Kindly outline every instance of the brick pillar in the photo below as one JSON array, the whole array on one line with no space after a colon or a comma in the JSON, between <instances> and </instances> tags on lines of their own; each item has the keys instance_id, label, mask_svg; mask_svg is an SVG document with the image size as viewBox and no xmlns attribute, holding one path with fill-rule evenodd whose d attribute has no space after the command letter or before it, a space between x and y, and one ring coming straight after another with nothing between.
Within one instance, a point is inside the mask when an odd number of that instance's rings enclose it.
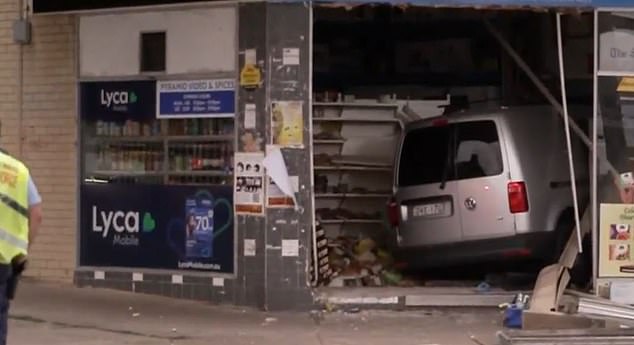
<instances>
[{"instance_id":1,"label":"brick pillar","mask_svg":"<svg viewBox=\"0 0 634 345\"><path fill-rule=\"evenodd\" d=\"M13 42L12 29L13 21L19 18L19 0L0 0L0 99L0 119L2 126L0 134L0 145L28 165L44 200L44 222L37 242L31 251L30 267L25 274L33 277L55 281L72 282L75 265L76 241L76 195L77 157L76 139L77 125L76 121L75 46L76 42L75 17L68 15L36 16L30 19L32 23L32 40L30 44L21 46Z\"/></svg>"}]
</instances>

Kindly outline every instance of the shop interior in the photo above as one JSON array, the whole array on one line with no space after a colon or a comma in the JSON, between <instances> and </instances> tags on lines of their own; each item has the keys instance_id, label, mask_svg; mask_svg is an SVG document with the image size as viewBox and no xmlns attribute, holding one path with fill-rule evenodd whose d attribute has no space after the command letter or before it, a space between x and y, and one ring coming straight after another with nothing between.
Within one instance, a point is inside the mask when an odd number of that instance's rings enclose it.
<instances>
[{"instance_id":1,"label":"shop interior","mask_svg":"<svg viewBox=\"0 0 634 345\"><path fill-rule=\"evenodd\" d=\"M84 121L82 125L83 159L83 175L85 183L171 184L182 185L230 185L233 181L233 151L234 135L233 118L155 119L138 120L134 115L122 121L106 121L102 120Z\"/></svg>"},{"instance_id":2,"label":"shop interior","mask_svg":"<svg viewBox=\"0 0 634 345\"><path fill-rule=\"evenodd\" d=\"M514 267L492 265L469 267L461 266L414 273L405 271L406 264L397 261L392 254L394 213L389 207L394 191L396 153L402 131L409 123L480 107L511 107L519 105L548 105L547 101L527 76L507 54L482 21L486 18L499 30L555 97L561 101L554 13L531 11L508 11L361 5L347 8L334 6L315 7L313 37L313 148L315 227L315 248L312 269L314 286L325 288L447 286L475 286L483 282L491 286L511 289L532 287L536 275L543 263ZM575 14L563 18L563 44L568 102L591 109L593 72L593 15ZM586 133L590 133L592 112L588 111L576 119ZM420 147L420 153L439 149L433 142L430 147ZM588 199L582 201L581 209L587 206ZM590 182L577 180L587 187Z\"/></svg>"}]
</instances>

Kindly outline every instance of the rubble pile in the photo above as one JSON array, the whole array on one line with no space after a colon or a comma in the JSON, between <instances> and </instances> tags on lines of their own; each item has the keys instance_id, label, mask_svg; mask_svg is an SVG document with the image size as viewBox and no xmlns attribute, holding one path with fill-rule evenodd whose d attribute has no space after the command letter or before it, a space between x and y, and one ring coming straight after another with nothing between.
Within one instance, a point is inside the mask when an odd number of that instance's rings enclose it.
<instances>
[{"instance_id":1,"label":"rubble pile","mask_svg":"<svg viewBox=\"0 0 634 345\"><path fill-rule=\"evenodd\" d=\"M333 274L326 286L333 287L366 286L370 287L383 286L410 286L415 285L411 281L404 279L395 269L394 261L391 255L385 250L379 247L373 239L369 238L358 239L353 237L341 236L334 239L329 239L328 247L329 249L329 263L332 270Z\"/></svg>"}]
</instances>

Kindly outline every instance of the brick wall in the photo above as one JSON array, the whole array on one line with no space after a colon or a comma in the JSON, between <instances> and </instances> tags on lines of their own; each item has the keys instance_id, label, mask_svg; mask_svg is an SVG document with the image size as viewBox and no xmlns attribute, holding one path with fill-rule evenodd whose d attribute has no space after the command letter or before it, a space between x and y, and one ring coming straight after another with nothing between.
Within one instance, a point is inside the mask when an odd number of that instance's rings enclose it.
<instances>
[{"instance_id":1,"label":"brick wall","mask_svg":"<svg viewBox=\"0 0 634 345\"><path fill-rule=\"evenodd\" d=\"M18 0L0 0L0 120L2 124L0 144L25 162L29 166L44 200L44 223L39 237L31 252L31 264L28 275L41 279L72 282L75 265L76 241L76 207L77 155L75 49L76 39L74 18L70 16L38 16L32 19L32 43L21 48L12 42L12 22L18 15ZM22 96L20 100L20 59L22 53ZM20 101L22 112L20 117Z\"/></svg>"}]
</instances>

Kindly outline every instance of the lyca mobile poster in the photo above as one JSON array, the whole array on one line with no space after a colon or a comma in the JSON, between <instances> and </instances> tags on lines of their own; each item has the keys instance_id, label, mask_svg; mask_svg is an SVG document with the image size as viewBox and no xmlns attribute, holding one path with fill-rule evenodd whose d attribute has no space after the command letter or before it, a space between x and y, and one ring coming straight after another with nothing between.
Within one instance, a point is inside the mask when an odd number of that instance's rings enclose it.
<instances>
[{"instance_id":1,"label":"lyca mobile poster","mask_svg":"<svg viewBox=\"0 0 634 345\"><path fill-rule=\"evenodd\" d=\"M213 186L202 188L189 186L133 185L98 184L81 186L81 237L80 262L81 266L106 267L121 267L178 270L192 270L225 273L234 273L233 192L231 186Z\"/></svg>"}]
</instances>

